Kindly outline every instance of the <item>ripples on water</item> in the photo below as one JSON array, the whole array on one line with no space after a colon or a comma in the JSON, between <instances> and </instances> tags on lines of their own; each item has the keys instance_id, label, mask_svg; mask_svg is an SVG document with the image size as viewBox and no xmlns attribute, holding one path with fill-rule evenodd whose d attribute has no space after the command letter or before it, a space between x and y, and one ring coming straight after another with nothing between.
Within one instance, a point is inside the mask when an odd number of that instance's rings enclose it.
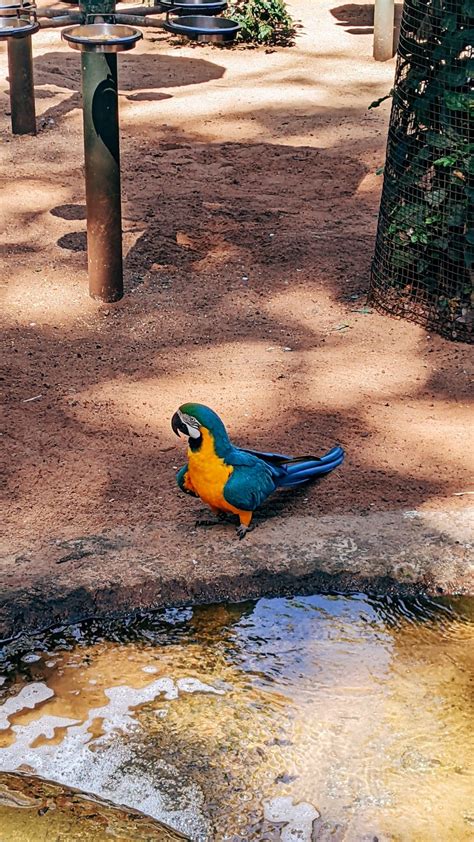
<instances>
[{"instance_id":1,"label":"ripples on water","mask_svg":"<svg viewBox=\"0 0 474 842\"><path fill-rule=\"evenodd\" d=\"M19 768L129 805L164 820L196 840L248 842L307 840L392 840L426 842L474 839L472 755L474 601L384 598L326 595L172 611L105 624L94 621L46 633L36 639L16 641L4 654L5 683L0 689L0 770Z\"/></svg>"}]
</instances>

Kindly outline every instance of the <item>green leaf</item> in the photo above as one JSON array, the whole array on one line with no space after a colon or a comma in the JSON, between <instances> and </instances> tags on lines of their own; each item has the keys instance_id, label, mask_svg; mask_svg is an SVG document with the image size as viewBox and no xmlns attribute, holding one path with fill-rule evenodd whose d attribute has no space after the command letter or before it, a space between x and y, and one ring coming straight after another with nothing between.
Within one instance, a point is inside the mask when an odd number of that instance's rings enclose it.
<instances>
[{"instance_id":1,"label":"green leaf","mask_svg":"<svg viewBox=\"0 0 474 842\"><path fill-rule=\"evenodd\" d=\"M474 100L470 95L450 92L445 92L444 101L448 109L454 111L469 111L474 109Z\"/></svg>"},{"instance_id":2,"label":"green leaf","mask_svg":"<svg viewBox=\"0 0 474 842\"><path fill-rule=\"evenodd\" d=\"M444 156L434 161L434 164L438 166L449 167L454 166L457 162L457 157L451 155L447 155L449 156Z\"/></svg>"},{"instance_id":3,"label":"green leaf","mask_svg":"<svg viewBox=\"0 0 474 842\"><path fill-rule=\"evenodd\" d=\"M375 170L375 174L378 176L384 174L385 166L386 165L382 165Z\"/></svg>"}]
</instances>

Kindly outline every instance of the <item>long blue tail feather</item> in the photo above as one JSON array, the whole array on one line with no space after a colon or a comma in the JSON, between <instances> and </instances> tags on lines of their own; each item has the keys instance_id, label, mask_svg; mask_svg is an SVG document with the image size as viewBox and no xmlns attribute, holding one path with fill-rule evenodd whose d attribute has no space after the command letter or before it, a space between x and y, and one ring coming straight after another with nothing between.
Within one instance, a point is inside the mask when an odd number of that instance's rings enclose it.
<instances>
[{"instance_id":1,"label":"long blue tail feather","mask_svg":"<svg viewBox=\"0 0 474 842\"><path fill-rule=\"evenodd\" d=\"M245 452L258 457L264 461L271 467L277 487L288 488L297 486L330 472L339 466L344 461L344 451L340 446L336 446L321 457L308 456L294 458L278 454L246 450Z\"/></svg>"},{"instance_id":2,"label":"long blue tail feather","mask_svg":"<svg viewBox=\"0 0 474 842\"><path fill-rule=\"evenodd\" d=\"M293 470L288 469L287 474L288 479L294 479L301 480L315 476L323 475L330 472L340 465L343 461L342 458L323 465L309 465L303 470Z\"/></svg>"},{"instance_id":3,"label":"long blue tail feather","mask_svg":"<svg viewBox=\"0 0 474 842\"><path fill-rule=\"evenodd\" d=\"M333 460L322 465L318 464L310 466L303 470L297 471L277 478L277 483L278 487L286 488L298 486L306 482L329 473L336 468L342 463L344 456L342 455Z\"/></svg>"}]
</instances>

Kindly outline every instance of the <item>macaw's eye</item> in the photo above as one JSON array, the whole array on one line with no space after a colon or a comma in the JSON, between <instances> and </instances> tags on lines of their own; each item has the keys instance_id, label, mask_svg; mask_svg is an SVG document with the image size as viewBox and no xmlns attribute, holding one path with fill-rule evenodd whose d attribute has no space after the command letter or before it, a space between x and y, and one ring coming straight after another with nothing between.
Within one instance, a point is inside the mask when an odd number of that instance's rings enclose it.
<instances>
[{"instance_id":1,"label":"macaw's eye","mask_svg":"<svg viewBox=\"0 0 474 842\"><path fill-rule=\"evenodd\" d=\"M187 428L189 437L192 438L197 439L201 437L200 429L200 425L197 419L192 416L188 415L184 413L181 413L181 419L184 424Z\"/></svg>"},{"instance_id":2,"label":"macaw's eye","mask_svg":"<svg viewBox=\"0 0 474 842\"><path fill-rule=\"evenodd\" d=\"M185 423L188 427L192 427L197 429L200 426L198 420L194 417L185 413L179 412L180 417L184 424Z\"/></svg>"}]
</instances>

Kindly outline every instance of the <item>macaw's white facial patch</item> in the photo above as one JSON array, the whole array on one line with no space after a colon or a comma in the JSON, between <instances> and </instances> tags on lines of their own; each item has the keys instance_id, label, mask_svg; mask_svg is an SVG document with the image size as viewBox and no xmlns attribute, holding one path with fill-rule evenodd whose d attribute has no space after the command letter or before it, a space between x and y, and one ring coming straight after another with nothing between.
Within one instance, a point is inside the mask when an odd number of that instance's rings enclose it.
<instances>
[{"instance_id":1,"label":"macaw's white facial patch","mask_svg":"<svg viewBox=\"0 0 474 842\"><path fill-rule=\"evenodd\" d=\"M194 427L187 424L186 424L189 434L190 437L196 439L200 438L201 434L199 429Z\"/></svg>"}]
</instances>

